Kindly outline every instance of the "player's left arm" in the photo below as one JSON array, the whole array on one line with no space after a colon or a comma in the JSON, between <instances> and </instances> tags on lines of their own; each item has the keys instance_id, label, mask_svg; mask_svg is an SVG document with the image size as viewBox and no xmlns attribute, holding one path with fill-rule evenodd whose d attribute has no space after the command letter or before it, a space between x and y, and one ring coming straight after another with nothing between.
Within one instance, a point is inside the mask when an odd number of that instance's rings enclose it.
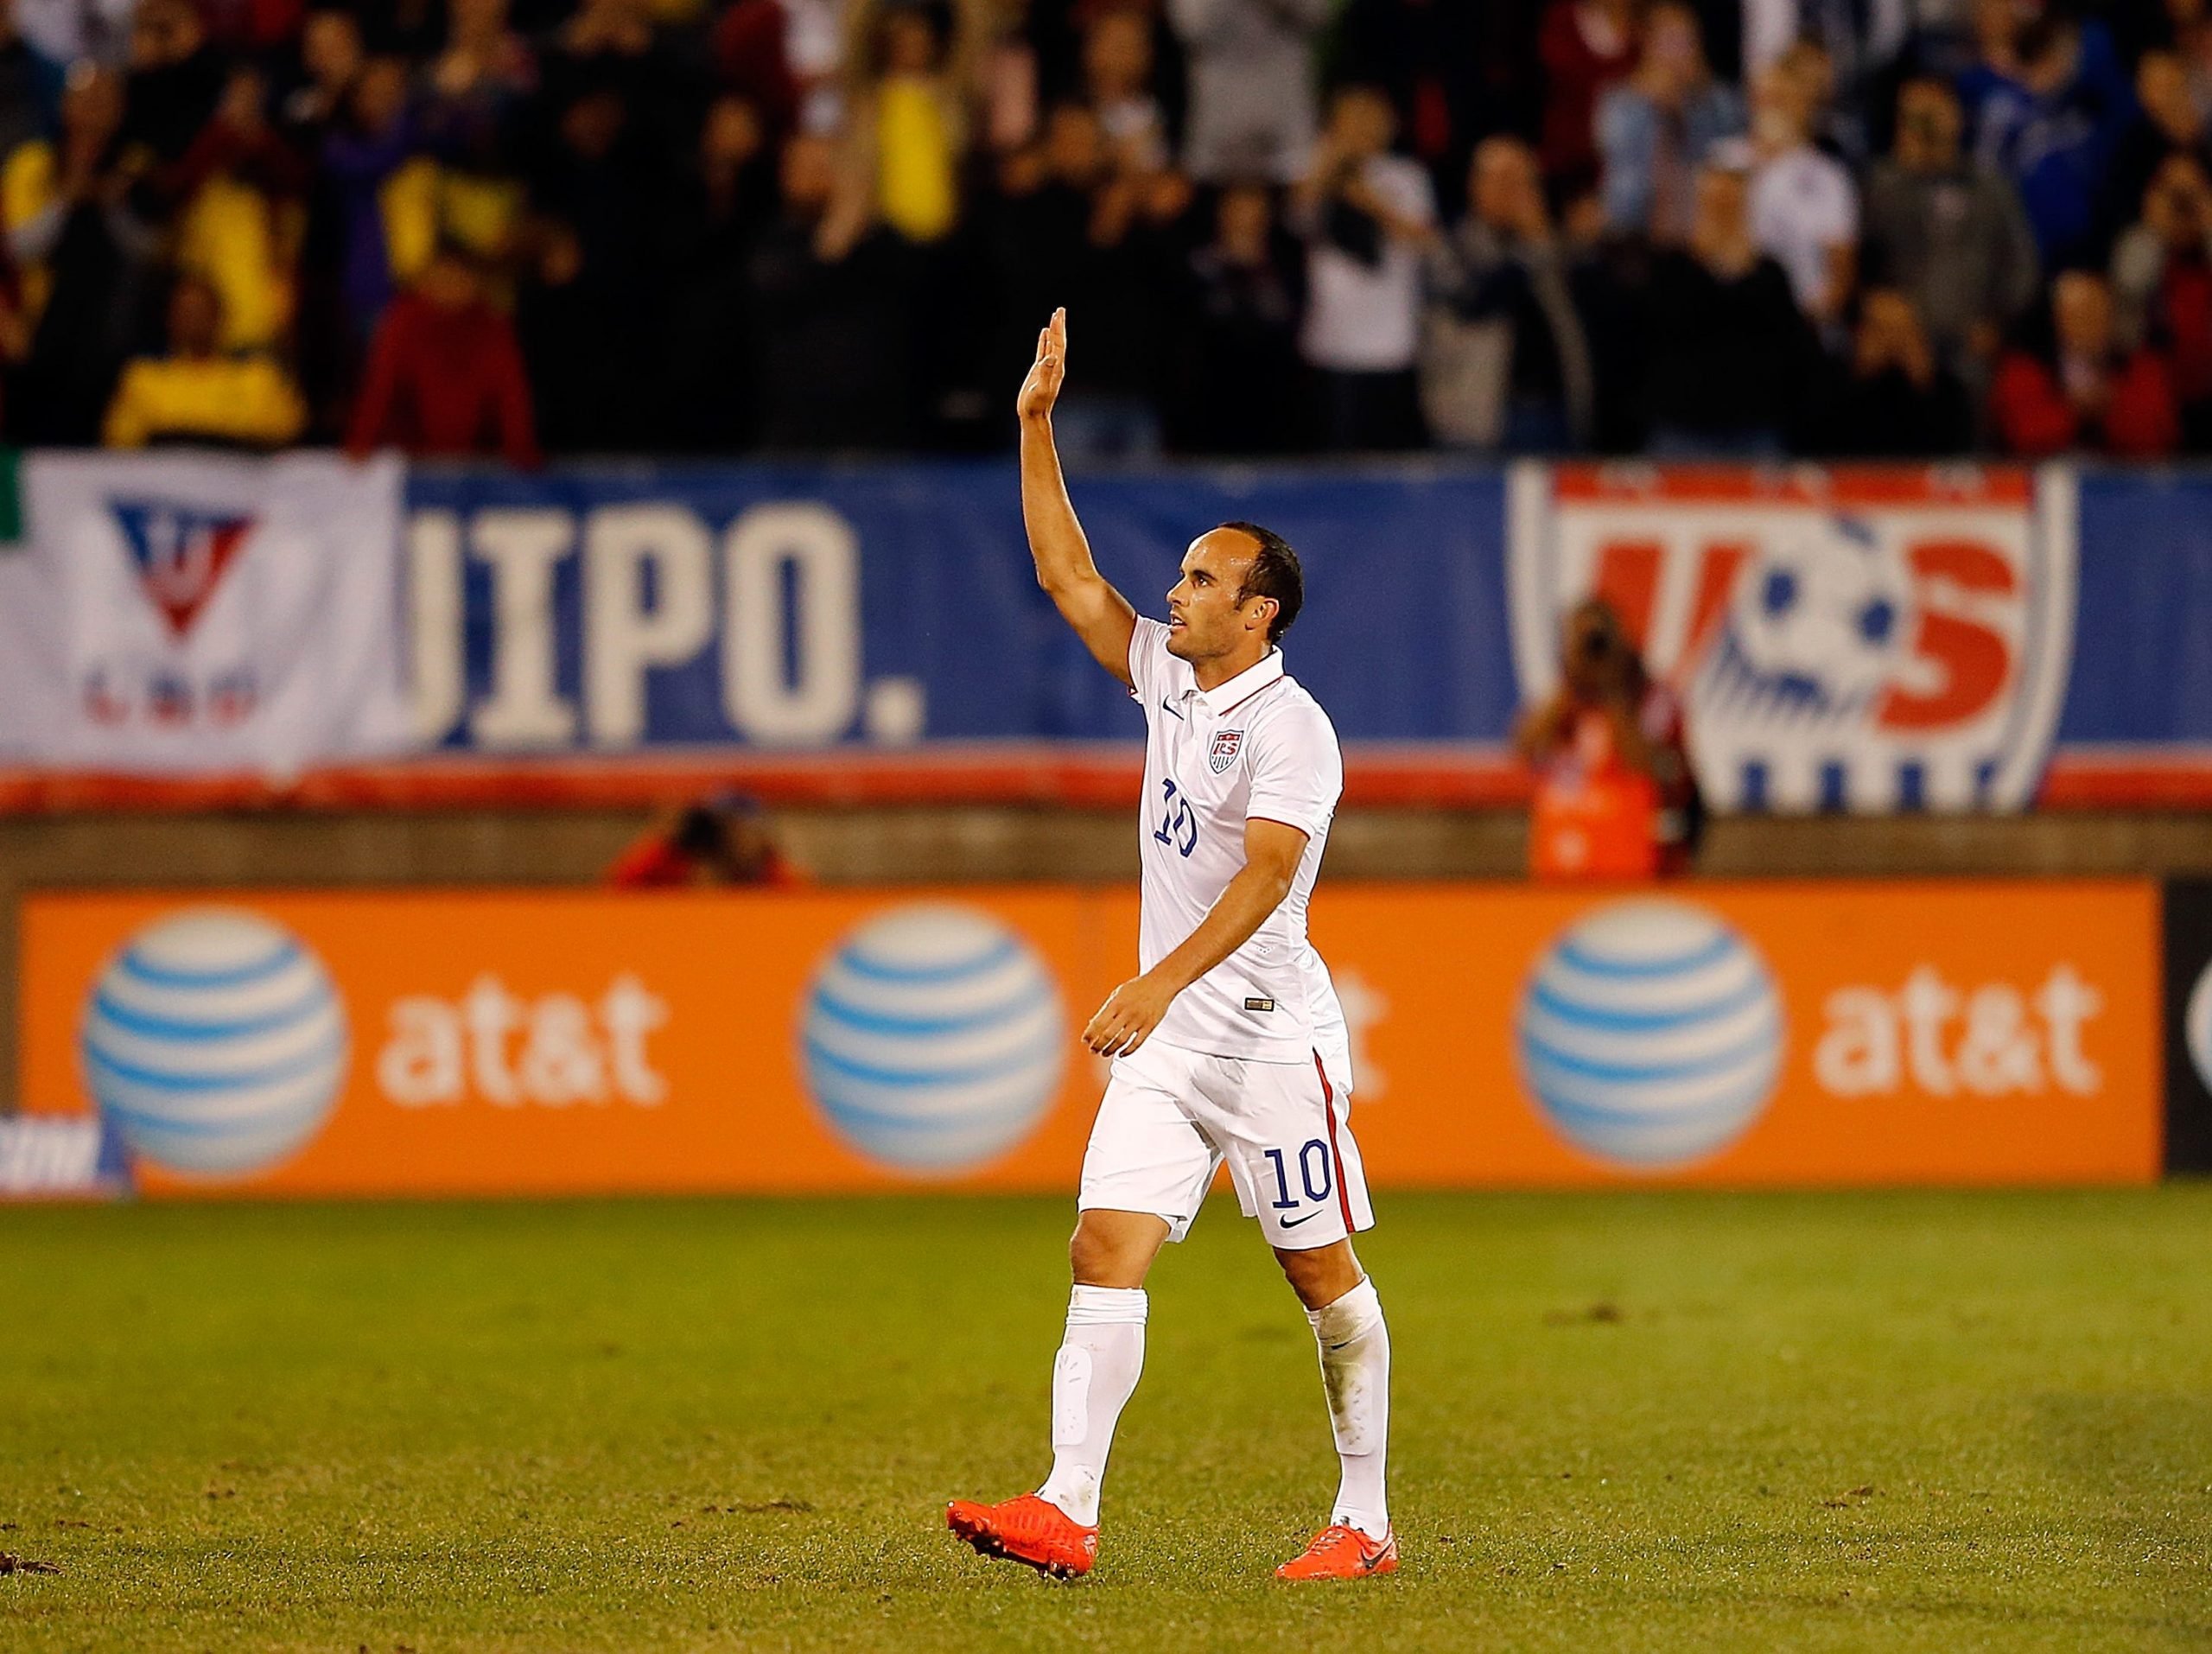
<instances>
[{"instance_id":1,"label":"player's left arm","mask_svg":"<svg viewBox=\"0 0 2212 1654\"><path fill-rule=\"evenodd\" d=\"M1102 1056L1124 1055L1139 1049L1163 1018L1175 996L1242 946L1289 894L1310 835L1298 826L1255 816L1246 821L1246 861L1192 933L1151 970L1118 987L1086 1026L1083 1038L1089 1049Z\"/></svg>"}]
</instances>

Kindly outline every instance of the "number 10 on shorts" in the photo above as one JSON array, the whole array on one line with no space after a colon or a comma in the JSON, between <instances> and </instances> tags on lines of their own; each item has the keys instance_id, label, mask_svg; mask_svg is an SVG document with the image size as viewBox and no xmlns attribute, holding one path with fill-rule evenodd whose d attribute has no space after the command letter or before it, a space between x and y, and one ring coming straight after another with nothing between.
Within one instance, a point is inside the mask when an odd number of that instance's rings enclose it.
<instances>
[{"instance_id":1,"label":"number 10 on shorts","mask_svg":"<svg viewBox=\"0 0 2212 1654\"><path fill-rule=\"evenodd\" d=\"M1306 1199L1318 1202L1327 1199L1332 1192L1331 1156L1325 1141L1313 1138L1304 1144L1297 1153L1300 1180ZM1292 1210L1303 1203L1291 1193L1287 1172L1286 1150L1270 1148L1262 1151L1273 1167L1279 1197L1270 1204L1274 1210Z\"/></svg>"}]
</instances>

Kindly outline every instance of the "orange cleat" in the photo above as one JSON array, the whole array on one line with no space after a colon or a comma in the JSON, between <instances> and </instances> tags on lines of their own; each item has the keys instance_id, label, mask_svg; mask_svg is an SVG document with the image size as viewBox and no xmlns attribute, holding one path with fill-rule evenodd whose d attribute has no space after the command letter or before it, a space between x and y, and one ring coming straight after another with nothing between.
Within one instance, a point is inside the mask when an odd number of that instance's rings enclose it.
<instances>
[{"instance_id":1,"label":"orange cleat","mask_svg":"<svg viewBox=\"0 0 2212 1654\"><path fill-rule=\"evenodd\" d=\"M1033 1493L994 1505L957 1499L948 1505L947 1520L950 1530L986 1557L1002 1557L1022 1562L1054 1579L1073 1579L1087 1574L1093 1566L1098 1549L1098 1528L1078 1524L1052 1503Z\"/></svg>"},{"instance_id":2,"label":"orange cleat","mask_svg":"<svg viewBox=\"0 0 2212 1654\"><path fill-rule=\"evenodd\" d=\"M1355 1579L1395 1573L1400 1564L1394 1530L1377 1540L1349 1525L1337 1523L1316 1536L1300 1555L1276 1568L1276 1578L1291 1581Z\"/></svg>"}]
</instances>

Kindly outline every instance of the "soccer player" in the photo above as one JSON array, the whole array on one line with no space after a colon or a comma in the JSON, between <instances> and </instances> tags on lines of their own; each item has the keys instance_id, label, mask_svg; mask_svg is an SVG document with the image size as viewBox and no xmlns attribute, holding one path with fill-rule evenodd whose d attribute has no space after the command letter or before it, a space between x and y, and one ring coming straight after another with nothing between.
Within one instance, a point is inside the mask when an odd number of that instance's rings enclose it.
<instances>
[{"instance_id":1,"label":"soccer player","mask_svg":"<svg viewBox=\"0 0 2212 1654\"><path fill-rule=\"evenodd\" d=\"M1342 760L1329 718L1285 670L1278 642L1300 612L1303 583L1297 556L1278 535L1249 523L1223 524L1191 542L1163 623L1142 618L1098 572L1064 486L1050 419L1065 370L1065 310L1046 328L1019 398L1023 511L1039 582L1095 657L1143 706L1148 734L1141 813L1141 973L1116 989L1083 1031L1087 1047L1114 1060L1083 1164L1065 1337L1052 1369L1052 1472L1038 1491L996 1505L953 1501L949 1526L978 1550L1067 1578L1088 1573L1097 1553L1100 1488L1114 1430L1141 1370L1148 1270L1163 1243L1183 1238L1224 1160L1244 1215L1258 1219L1313 1328L1342 1479L1329 1525L1276 1574L1288 1580L1357 1578L1395 1571L1399 1559L1384 1498L1389 1344L1376 1289L1357 1262L1350 1237L1372 1224L1371 1205L1346 1116L1351 1080L1344 1021L1327 970L1306 938L1306 912L1342 786Z\"/></svg>"}]
</instances>

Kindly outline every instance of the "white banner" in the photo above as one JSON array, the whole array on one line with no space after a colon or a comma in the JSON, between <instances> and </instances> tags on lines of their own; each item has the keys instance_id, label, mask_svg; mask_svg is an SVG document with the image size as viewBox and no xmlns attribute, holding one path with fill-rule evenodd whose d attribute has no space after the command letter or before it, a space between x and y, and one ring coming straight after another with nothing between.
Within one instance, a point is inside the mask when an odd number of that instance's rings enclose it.
<instances>
[{"instance_id":1,"label":"white banner","mask_svg":"<svg viewBox=\"0 0 2212 1654\"><path fill-rule=\"evenodd\" d=\"M401 663L398 582L404 469L389 455L360 465L322 453L264 458L167 452L155 455L33 454L22 463L25 544L0 557L0 760L58 768L129 773L251 773L282 782L315 765L398 752L410 739Z\"/></svg>"}]
</instances>

